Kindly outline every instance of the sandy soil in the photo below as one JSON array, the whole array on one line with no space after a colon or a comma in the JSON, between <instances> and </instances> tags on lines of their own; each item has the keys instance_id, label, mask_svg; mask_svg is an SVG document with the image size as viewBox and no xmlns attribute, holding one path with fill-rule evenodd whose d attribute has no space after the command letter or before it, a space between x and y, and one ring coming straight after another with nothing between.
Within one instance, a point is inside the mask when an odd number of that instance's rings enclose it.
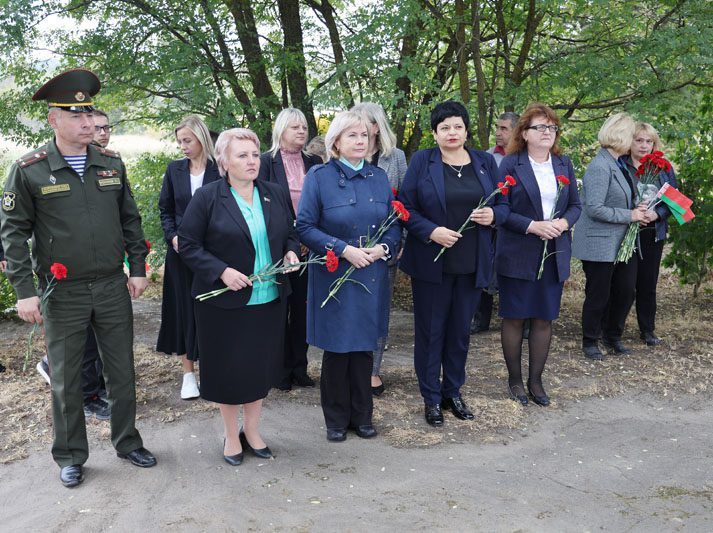
<instances>
[{"instance_id":1,"label":"sandy soil","mask_svg":"<svg viewBox=\"0 0 713 533\"><path fill-rule=\"evenodd\" d=\"M236 469L221 461L221 422L216 408L204 401L186 402L179 400L180 369L177 360L153 353L160 308L158 300L140 299L135 306L139 425L146 444L159 458L158 467L142 471L116 458L108 438L108 424L89 419L90 451L85 483L73 491L61 487L49 451L51 436L48 387L33 370L21 372L27 326L14 321L0 321L0 358L9 368L0 378L0 484L3 530L170 530L174 531L239 530L359 531L364 530L525 531L662 530L711 531L713 524L713 452L710 446L713 424L711 401L713 311L710 295L694 302L670 280L663 280L659 326L666 343L652 350L635 341L635 321L630 319L626 341L637 349L632 356L593 363L583 359L579 351L578 317L581 307L581 281L576 276L565 292L562 316L557 323L544 383L553 401L551 408L522 407L506 398L505 370L496 331L473 336L464 396L477 415L474 422L460 422L448 414L442 430L426 426L412 366L412 320L408 311L393 312L390 344L382 374L388 391L375 401L375 421L381 436L366 442L351 434L344 444L326 442L317 389L296 389L288 393L273 391L264 404L263 435L278 457L272 462L249 457ZM319 351L310 350L310 373L319 374ZM396 300L408 301L403 286ZM33 362L42 354L36 344Z\"/></svg>"}]
</instances>

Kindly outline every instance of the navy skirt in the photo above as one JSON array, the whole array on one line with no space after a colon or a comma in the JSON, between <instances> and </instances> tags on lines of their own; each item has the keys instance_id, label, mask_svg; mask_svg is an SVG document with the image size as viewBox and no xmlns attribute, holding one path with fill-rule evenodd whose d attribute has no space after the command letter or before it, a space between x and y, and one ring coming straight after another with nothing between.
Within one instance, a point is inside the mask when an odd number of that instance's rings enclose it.
<instances>
[{"instance_id":1,"label":"navy skirt","mask_svg":"<svg viewBox=\"0 0 713 533\"><path fill-rule=\"evenodd\" d=\"M513 278L498 274L499 293L500 297L499 316L503 318L522 319L534 318L544 320L554 320L559 316L560 306L564 283L558 281L556 262L554 255L546 259L542 279L533 281Z\"/></svg>"}]
</instances>

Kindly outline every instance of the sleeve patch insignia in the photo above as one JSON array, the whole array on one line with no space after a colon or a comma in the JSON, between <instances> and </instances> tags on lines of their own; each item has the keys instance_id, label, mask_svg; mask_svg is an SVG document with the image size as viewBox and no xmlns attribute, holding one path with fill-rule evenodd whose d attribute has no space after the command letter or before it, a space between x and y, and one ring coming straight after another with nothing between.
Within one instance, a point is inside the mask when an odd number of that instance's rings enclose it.
<instances>
[{"instance_id":1,"label":"sleeve patch insignia","mask_svg":"<svg viewBox=\"0 0 713 533\"><path fill-rule=\"evenodd\" d=\"M7 191L3 193L2 205L3 211L10 211L14 210L15 206L15 196L16 196L14 192Z\"/></svg>"}]
</instances>

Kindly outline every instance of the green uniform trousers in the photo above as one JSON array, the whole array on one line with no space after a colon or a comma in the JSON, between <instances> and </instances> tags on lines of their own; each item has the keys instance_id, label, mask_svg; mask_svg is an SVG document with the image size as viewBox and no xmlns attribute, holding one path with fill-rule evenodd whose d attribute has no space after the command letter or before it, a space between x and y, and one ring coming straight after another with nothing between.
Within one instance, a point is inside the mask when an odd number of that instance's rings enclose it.
<instances>
[{"instance_id":1,"label":"green uniform trousers","mask_svg":"<svg viewBox=\"0 0 713 533\"><path fill-rule=\"evenodd\" d=\"M111 423L111 440L118 453L128 453L142 446L142 440L135 426L136 403L133 352L133 313L124 273L89 281L59 282L48 299L44 315L45 333L51 372L52 402L54 429L53 458L60 467L85 463L88 457L88 449L81 382L81 370L86 341L86 328L91 324L97 339L100 356L104 365L104 373L109 402L112 410Z\"/></svg>"}]
</instances>

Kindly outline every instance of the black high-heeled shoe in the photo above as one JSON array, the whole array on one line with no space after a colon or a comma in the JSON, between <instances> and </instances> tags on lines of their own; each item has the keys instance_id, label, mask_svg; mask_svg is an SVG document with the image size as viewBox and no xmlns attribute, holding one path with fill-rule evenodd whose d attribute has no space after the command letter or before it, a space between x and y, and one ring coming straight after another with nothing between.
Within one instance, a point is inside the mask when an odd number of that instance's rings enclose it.
<instances>
[{"instance_id":1,"label":"black high-heeled shoe","mask_svg":"<svg viewBox=\"0 0 713 533\"><path fill-rule=\"evenodd\" d=\"M518 394L514 392L513 388L514 387L509 385L509 398L515 401L519 401L523 406L528 406L529 402L527 395L523 392L522 394Z\"/></svg>"},{"instance_id":2,"label":"black high-heeled shoe","mask_svg":"<svg viewBox=\"0 0 713 533\"><path fill-rule=\"evenodd\" d=\"M243 463L244 455L242 451L239 453L231 456L223 455L225 461L232 466L237 466ZM224 454L226 440L224 437L223 446L223 452Z\"/></svg>"},{"instance_id":3,"label":"black high-heeled shoe","mask_svg":"<svg viewBox=\"0 0 713 533\"><path fill-rule=\"evenodd\" d=\"M537 404L541 406L545 407L550 405L550 399L546 393L543 395L537 395L533 394L530 388L530 380L528 380L527 385L528 392L533 401ZM544 393L544 388L543 391Z\"/></svg>"},{"instance_id":4,"label":"black high-heeled shoe","mask_svg":"<svg viewBox=\"0 0 713 533\"><path fill-rule=\"evenodd\" d=\"M241 430L239 434L240 441L243 449L247 449L251 451L256 456L263 459L273 459L274 456L268 445L261 449L256 449L251 446L248 441L244 431Z\"/></svg>"}]
</instances>

